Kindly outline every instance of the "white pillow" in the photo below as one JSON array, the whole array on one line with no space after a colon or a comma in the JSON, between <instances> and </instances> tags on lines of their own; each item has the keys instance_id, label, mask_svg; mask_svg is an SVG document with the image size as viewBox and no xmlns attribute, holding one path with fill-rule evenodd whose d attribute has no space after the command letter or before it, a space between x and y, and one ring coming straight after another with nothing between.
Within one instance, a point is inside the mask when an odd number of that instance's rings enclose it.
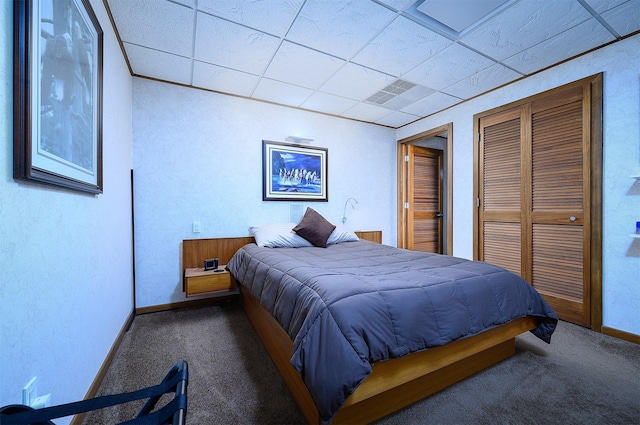
<instances>
[{"instance_id":1,"label":"white pillow","mask_svg":"<svg viewBox=\"0 0 640 425\"><path fill-rule=\"evenodd\" d=\"M264 247L276 248L279 247L290 247L294 248L299 247L309 247L313 246L312 244L291 230L297 225L293 223L284 223L280 224L273 224L261 226L254 226L249 228L250 234L255 238L257 246Z\"/></svg>"},{"instance_id":2,"label":"white pillow","mask_svg":"<svg viewBox=\"0 0 640 425\"><path fill-rule=\"evenodd\" d=\"M346 226L338 224L334 230L328 238L327 245L335 244L344 242L357 241L359 240L358 236Z\"/></svg>"}]
</instances>

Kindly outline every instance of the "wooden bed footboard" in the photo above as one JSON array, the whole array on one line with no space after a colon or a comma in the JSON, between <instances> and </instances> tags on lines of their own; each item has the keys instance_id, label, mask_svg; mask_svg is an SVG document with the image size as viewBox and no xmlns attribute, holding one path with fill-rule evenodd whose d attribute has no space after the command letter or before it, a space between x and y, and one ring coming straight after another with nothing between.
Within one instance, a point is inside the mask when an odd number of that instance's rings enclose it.
<instances>
[{"instance_id":1,"label":"wooden bed footboard","mask_svg":"<svg viewBox=\"0 0 640 425\"><path fill-rule=\"evenodd\" d=\"M443 346L374 364L372 373L347 400L333 420L331 424L359 424L368 423L394 412L453 384L509 357L515 353L515 336L532 329L538 324L534 317L523 317L515 320L472 337L456 341ZM319 414L313 400L299 374L290 363L293 351L293 343L285 331L270 314L245 288L241 287L241 303L247 316L309 424L321 424Z\"/></svg>"}]
</instances>

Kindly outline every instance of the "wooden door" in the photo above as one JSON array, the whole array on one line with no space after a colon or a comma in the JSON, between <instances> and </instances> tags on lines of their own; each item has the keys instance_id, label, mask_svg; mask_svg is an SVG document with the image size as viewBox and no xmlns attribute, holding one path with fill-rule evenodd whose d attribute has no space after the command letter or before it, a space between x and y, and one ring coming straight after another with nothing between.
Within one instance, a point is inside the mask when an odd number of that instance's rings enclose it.
<instances>
[{"instance_id":1,"label":"wooden door","mask_svg":"<svg viewBox=\"0 0 640 425\"><path fill-rule=\"evenodd\" d=\"M592 326L592 274L599 279L598 267L594 268L593 259L600 255L598 244L600 223L592 223L594 216L598 222L600 215L593 206L600 197L601 183L598 179L600 175L601 153L593 127L598 125L597 114L598 109L592 93L594 86L591 81L566 87L506 109L479 117L478 179L477 218L478 259L499 265L519 274L536 288L562 319L588 327Z\"/></svg>"},{"instance_id":2,"label":"wooden door","mask_svg":"<svg viewBox=\"0 0 640 425\"><path fill-rule=\"evenodd\" d=\"M481 132L480 155L480 192L478 200L479 214L479 242L480 260L496 264L519 275L523 275L522 263L526 256L522 246L522 174L521 167L523 129L522 124L523 108L515 108L508 111L481 118L480 123Z\"/></svg>"},{"instance_id":3,"label":"wooden door","mask_svg":"<svg viewBox=\"0 0 640 425\"><path fill-rule=\"evenodd\" d=\"M566 320L586 326L590 326L590 269L589 265L590 239L590 211L589 120L583 120L584 111L589 107L589 93L581 86L557 96L541 99L531 103L531 154L530 223L532 259L530 277L532 284L545 298L550 305Z\"/></svg>"},{"instance_id":4,"label":"wooden door","mask_svg":"<svg viewBox=\"0 0 640 425\"><path fill-rule=\"evenodd\" d=\"M408 224L408 249L442 254L443 250L442 228L443 218L442 205L443 201L442 190L443 156L442 151L413 145L408 145L408 210L407 214Z\"/></svg>"},{"instance_id":5,"label":"wooden door","mask_svg":"<svg viewBox=\"0 0 640 425\"><path fill-rule=\"evenodd\" d=\"M397 158L397 169L398 173L397 188L397 247L407 249L422 249L452 255L453 249L453 158L453 124L449 123L398 141ZM414 199L414 189L416 182L425 180L421 173L430 173L435 177L428 179L433 185L439 185L439 206L426 208L421 204L418 208L419 215L415 217L413 205L424 203L422 199ZM416 172L409 150L416 152L415 148L419 146L437 151L440 157L439 162L439 170L428 171L428 163L434 164L434 160L419 158L420 163ZM438 237L420 235L416 238L416 229L420 232L421 227L416 228L416 222L429 220L419 216L423 213L436 215L443 214L438 220L431 219L431 226L438 225ZM433 198L436 188L424 189L423 198ZM427 248L416 248L416 243L418 247L431 245ZM414 179L417 171L419 179ZM434 247L440 245L439 251ZM411 164L413 170L408 170Z\"/></svg>"}]
</instances>

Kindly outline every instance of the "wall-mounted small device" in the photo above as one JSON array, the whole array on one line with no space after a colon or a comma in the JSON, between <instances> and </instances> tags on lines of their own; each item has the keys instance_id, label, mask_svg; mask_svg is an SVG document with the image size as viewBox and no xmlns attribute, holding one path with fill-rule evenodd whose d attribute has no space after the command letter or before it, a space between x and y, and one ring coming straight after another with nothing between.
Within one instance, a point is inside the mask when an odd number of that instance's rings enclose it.
<instances>
[{"instance_id":1,"label":"wall-mounted small device","mask_svg":"<svg viewBox=\"0 0 640 425\"><path fill-rule=\"evenodd\" d=\"M206 271L210 270L214 270L218 268L219 263L218 258L214 258L212 259L208 259L204 260L204 270Z\"/></svg>"}]
</instances>

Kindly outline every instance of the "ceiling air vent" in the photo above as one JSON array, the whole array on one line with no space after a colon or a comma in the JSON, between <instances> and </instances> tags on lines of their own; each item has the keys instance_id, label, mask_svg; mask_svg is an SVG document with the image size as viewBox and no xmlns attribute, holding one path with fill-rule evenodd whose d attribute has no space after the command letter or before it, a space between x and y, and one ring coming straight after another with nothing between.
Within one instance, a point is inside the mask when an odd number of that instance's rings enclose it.
<instances>
[{"instance_id":1,"label":"ceiling air vent","mask_svg":"<svg viewBox=\"0 0 640 425\"><path fill-rule=\"evenodd\" d=\"M396 97L402 94L416 86L417 85L410 82L404 80L398 79L370 97L365 101L367 102L376 104L383 105L391 100Z\"/></svg>"}]
</instances>

